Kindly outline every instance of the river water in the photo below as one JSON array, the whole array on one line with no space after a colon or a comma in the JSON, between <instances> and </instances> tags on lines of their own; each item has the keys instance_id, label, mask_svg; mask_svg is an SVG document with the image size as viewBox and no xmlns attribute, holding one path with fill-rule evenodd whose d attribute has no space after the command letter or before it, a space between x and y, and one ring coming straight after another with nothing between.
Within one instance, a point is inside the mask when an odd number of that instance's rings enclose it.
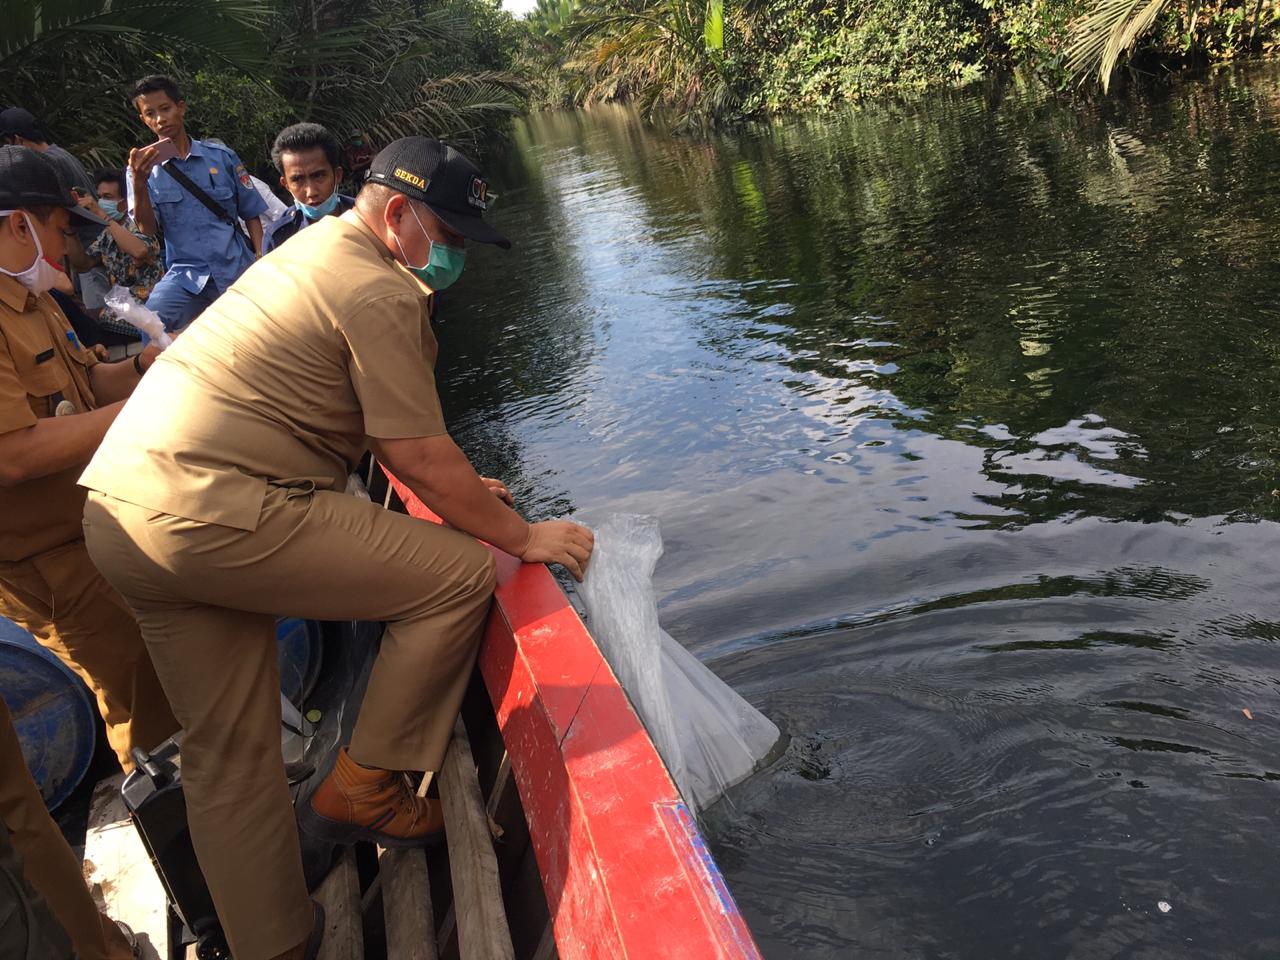
<instances>
[{"instance_id":1,"label":"river water","mask_svg":"<svg viewBox=\"0 0 1280 960\"><path fill-rule=\"evenodd\" d=\"M767 958L1246 958L1280 956L1280 867L1273 827L1280 777L1280 571L1280 266L1274 250L1280 203L1280 73L1255 69L1091 107L1070 106L1016 87L945 94L918 102L734 131L701 142L647 129L623 109L535 116L517 124L512 149L493 164L496 221L518 241L511 253L474 249L465 276L444 302L440 382L454 434L482 467L507 479L529 515L598 519L614 509L660 516L668 546L656 579L664 626L793 737L787 755L711 812L706 825L718 857Z\"/></svg>"}]
</instances>

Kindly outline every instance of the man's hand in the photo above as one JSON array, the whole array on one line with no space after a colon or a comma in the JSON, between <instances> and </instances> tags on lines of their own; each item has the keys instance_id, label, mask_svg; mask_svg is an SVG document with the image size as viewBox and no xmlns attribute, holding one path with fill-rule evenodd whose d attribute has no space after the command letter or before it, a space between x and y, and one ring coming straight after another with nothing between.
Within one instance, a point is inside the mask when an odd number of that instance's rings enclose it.
<instances>
[{"instance_id":1,"label":"man's hand","mask_svg":"<svg viewBox=\"0 0 1280 960\"><path fill-rule=\"evenodd\" d=\"M158 149L154 144L145 147L130 149L128 164L132 185L132 212L135 221L143 233L153 237L157 234L158 226L146 184L151 171L156 165L158 157Z\"/></svg>"},{"instance_id":2,"label":"man's hand","mask_svg":"<svg viewBox=\"0 0 1280 960\"><path fill-rule=\"evenodd\" d=\"M480 477L481 481L493 494L510 507L514 508L515 504L513 498L505 484L498 480L492 478Z\"/></svg>"},{"instance_id":3,"label":"man's hand","mask_svg":"<svg viewBox=\"0 0 1280 960\"><path fill-rule=\"evenodd\" d=\"M594 537L590 529L570 521L554 520L531 524L529 540L518 558L525 562L536 563L559 563L571 572L577 581L581 582L594 547Z\"/></svg>"},{"instance_id":4,"label":"man's hand","mask_svg":"<svg viewBox=\"0 0 1280 960\"><path fill-rule=\"evenodd\" d=\"M95 198L91 195L82 193L77 190L74 193L77 205L81 208L93 215L105 221L111 220L99 206Z\"/></svg>"},{"instance_id":5,"label":"man's hand","mask_svg":"<svg viewBox=\"0 0 1280 960\"><path fill-rule=\"evenodd\" d=\"M136 358L137 364L133 362L135 358L127 358L119 362L98 363L89 370L91 388L99 402L112 402L124 400L130 396L140 381L138 370L139 366L143 373L153 364L160 351L153 345L148 345Z\"/></svg>"},{"instance_id":6,"label":"man's hand","mask_svg":"<svg viewBox=\"0 0 1280 960\"><path fill-rule=\"evenodd\" d=\"M103 344L99 343L92 346L92 351L96 358L101 362L107 362L109 359L109 352Z\"/></svg>"},{"instance_id":7,"label":"man's hand","mask_svg":"<svg viewBox=\"0 0 1280 960\"><path fill-rule=\"evenodd\" d=\"M156 164L158 149L153 144L140 148L134 148L129 151L128 166L136 183L145 181Z\"/></svg>"}]
</instances>

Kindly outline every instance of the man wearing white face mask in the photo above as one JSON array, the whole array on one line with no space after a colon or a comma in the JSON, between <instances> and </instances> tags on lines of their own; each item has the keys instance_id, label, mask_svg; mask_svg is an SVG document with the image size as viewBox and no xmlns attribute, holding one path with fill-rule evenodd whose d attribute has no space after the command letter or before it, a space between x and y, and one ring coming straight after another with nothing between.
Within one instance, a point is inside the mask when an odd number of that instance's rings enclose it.
<instances>
[{"instance_id":1,"label":"man wearing white face mask","mask_svg":"<svg viewBox=\"0 0 1280 960\"><path fill-rule=\"evenodd\" d=\"M387 626L349 746L301 811L303 828L338 842L372 841L388 847L425 846L439 839L444 822L439 802L417 797L399 771L438 771L472 669L494 586L494 563L478 538L529 562L559 562L580 578L593 546L591 531L568 521L527 522L511 506L505 485L479 477L447 432L433 380L437 346L429 321L430 293L458 279L466 241L510 245L483 217L489 192L477 168L453 148L423 136L397 140L376 157L353 211L319 219L248 269L163 355L80 479L91 491L84 514L88 549L133 607L183 729L183 786L194 847L236 960L311 957L317 945L282 756L274 615L280 612L317 619L384 621ZM423 522L344 494L348 475L368 447L452 528Z\"/></svg>"},{"instance_id":2,"label":"man wearing white face mask","mask_svg":"<svg viewBox=\"0 0 1280 960\"><path fill-rule=\"evenodd\" d=\"M124 769L132 769L131 747L152 748L178 729L130 610L121 596L104 582L86 552L81 523L84 495L75 480L155 355L154 349L121 364L101 364L81 345L48 291L61 271L55 264L64 256L66 235L75 217L103 225L64 194L54 167L38 153L22 146L0 146L0 614L22 625L84 680L97 698L111 744ZM94 914L76 930L76 899L84 900L84 891L55 877L44 884L34 876L29 877L70 931L80 957L127 957L101 928ZM41 849L53 843L51 823L34 815L16 777L0 776L0 809L31 869L49 861Z\"/></svg>"}]
</instances>

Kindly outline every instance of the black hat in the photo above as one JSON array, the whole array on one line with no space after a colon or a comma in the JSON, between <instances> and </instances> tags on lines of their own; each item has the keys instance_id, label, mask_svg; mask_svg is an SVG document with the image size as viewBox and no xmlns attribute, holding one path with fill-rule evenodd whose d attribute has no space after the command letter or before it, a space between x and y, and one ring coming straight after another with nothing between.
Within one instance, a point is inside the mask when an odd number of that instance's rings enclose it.
<instances>
[{"instance_id":1,"label":"black hat","mask_svg":"<svg viewBox=\"0 0 1280 960\"><path fill-rule=\"evenodd\" d=\"M70 191L64 188L54 165L39 153L26 147L4 145L0 150L0 210L13 210L38 206L67 207L74 216L99 226L106 226L105 222L77 205Z\"/></svg>"},{"instance_id":2,"label":"black hat","mask_svg":"<svg viewBox=\"0 0 1280 960\"><path fill-rule=\"evenodd\" d=\"M11 107L0 111L0 136L16 135L38 143L45 142L46 138L35 116L25 109L20 107Z\"/></svg>"},{"instance_id":3,"label":"black hat","mask_svg":"<svg viewBox=\"0 0 1280 960\"><path fill-rule=\"evenodd\" d=\"M375 156L370 166L369 180L393 188L423 203L450 229L468 239L509 249L511 242L481 218L492 200L487 184L474 164L451 146L432 138L417 136L396 140Z\"/></svg>"}]
</instances>

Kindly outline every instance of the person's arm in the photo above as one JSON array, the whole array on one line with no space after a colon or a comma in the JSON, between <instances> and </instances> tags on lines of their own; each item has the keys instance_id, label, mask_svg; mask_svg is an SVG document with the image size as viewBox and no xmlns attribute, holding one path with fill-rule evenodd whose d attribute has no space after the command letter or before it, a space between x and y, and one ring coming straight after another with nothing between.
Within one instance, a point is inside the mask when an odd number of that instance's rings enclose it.
<instances>
[{"instance_id":1,"label":"person's arm","mask_svg":"<svg viewBox=\"0 0 1280 960\"><path fill-rule=\"evenodd\" d=\"M153 236L157 233L156 217L147 186L148 178L156 162L157 150L153 144L142 148L135 148L130 151L128 163L130 192L133 202L131 209L135 220L144 233Z\"/></svg>"},{"instance_id":2,"label":"person's arm","mask_svg":"<svg viewBox=\"0 0 1280 960\"><path fill-rule=\"evenodd\" d=\"M70 416L41 418L35 425L0 434L0 486L12 486L86 464L92 457L110 425L124 405L121 401L84 413Z\"/></svg>"},{"instance_id":3,"label":"person's arm","mask_svg":"<svg viewBox=\"0 0 1280 960\"><path fill-rule=\"evenodd\" d=\"M245 220L245 224L251 240L255 255L260 257L263 253L263 229L260 217L254 217Z\"/></svg>"},{"instance_id":4,"label":"person's arm","mask_svg":"<svg viewBox=\"0 0 1280 960\"><path fill-rule=\"evenodd\" d=\"M92 196L77 196L77 204L90 213L107 222L106 231L124 253L140 263L146 262L153 254L146 243L127 229L124 225L106 216ZM78 269L90 269L76 264L70 236L67 245L74 266ZM96 258L90 262L94 265L100 261ZM77 240L74 246L82 248Z\"/></svg>"},{"instance_id":5,"label":"person's arm","mask_svg":"<svg viewBox=\"0 0 1280 960\"><path fill-rule=\"evenodd\" d=\"M261 256L263 251L262 243L263 235L261 216L268 211L268 206L253 184L253 180L245 166L234 152L229 150L226 170L233 179L232 186L235 193L236 216L244 222L249 235L255 256Z\"/></svg>"},{"instance_id":6,"label":"person's arm","mask_svg":"<svg viewBox=\"0 0 1280 960\"><path fill-rule=\"evenodd\" d=\"M589 529L568 521L547 521L531 524L502 502L478 475L465 455L448 435L399 439L370 439L375 455L432 510L452 526L528 562L559 563L580 581L593 548L593 537Z\"/></svg>"},{"instance_id":7,"label":"person's arm","mask_svg":"<svg viewBox=\"0 0 1280 960\"><path fill-rule=\"evenodd\" d=\"M107 404L122 401L130 396L140 380L139 366L144 374L159 354L159 349L151 345L138 354L136 365L133 358L114 363L99 363L90 368L89 377L92 390L99 403Z\"/></svg>"}]
</instances>

